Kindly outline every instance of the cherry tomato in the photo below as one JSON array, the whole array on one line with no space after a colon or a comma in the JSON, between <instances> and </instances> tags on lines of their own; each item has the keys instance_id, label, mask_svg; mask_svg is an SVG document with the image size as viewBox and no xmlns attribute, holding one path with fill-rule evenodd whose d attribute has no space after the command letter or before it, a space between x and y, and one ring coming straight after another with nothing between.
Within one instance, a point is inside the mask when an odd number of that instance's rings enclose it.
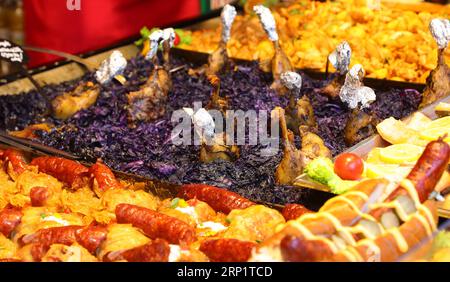
<instances>
[{"instance_id":1,"label":"cherry tomato","mask_svg":"<svg viewBox=\"0 0 450 282\"><path fill-rule=\"evenodd\" d=\"M334 170L336 174L340 177L345 180L356 180L360 179L363 173L364 169L364 163L362 159L358 156L352 153L343 153L336 158L334 166Z\"/></svg>"},{"instance_id":2,"label":"cherry tomato","mask_svg":"<svg viewBox=\"0 0 450 282\"><path fill-rule=\"evenodd\" d=\"M176 46L180 44L181 40L179 35L176 33L175 34L174 45Z\"/></svg>"}]
</instances>

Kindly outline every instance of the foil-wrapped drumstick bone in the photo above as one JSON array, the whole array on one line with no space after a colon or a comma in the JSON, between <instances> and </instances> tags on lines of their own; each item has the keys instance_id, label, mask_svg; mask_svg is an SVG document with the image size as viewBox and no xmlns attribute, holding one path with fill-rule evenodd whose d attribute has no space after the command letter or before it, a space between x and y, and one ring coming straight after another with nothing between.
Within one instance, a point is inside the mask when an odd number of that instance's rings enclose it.
<instances>
[{"instance_id":1,"label":"foil-wrapped drumstick bone","mask_svg":"<svg viewBox=\"0 0 450 282\"><path fill-rule=\"evenodd\" d=\"M174 45L175 40L176 36L175 31L173 28L167 28L163 30L163 36L162 41L164 66L165 70L169 72L171 68L170 57L170 51Z\"/></svg>"},{"instance_id":2,"label":"foil-wrapped drumstick bone","mask_svg":"<svg viewBox=\"0 0 450 282\"><path fill-rule=\"evenodd\" d=\"M351 111L351 113L344 130L344 137L346 143L349 147L373 134L376 130L376 126L378 122L378 118L373 114L364 111L364 109L369 107L371 103L376 100L375 92L370 88L363 85L363 80L365 72L362 66L358 64L352 67L352 69L347 73L344 84L340 90L339 95L342 102L346 103Z\"/></svg>"},{"instance_id":3,"label":"foil-wrapped drumstick bone","mask_svg":"<svg viewBox=\"0 0 450 282\"><path fill-rule=\"evenodd\" d=\"M450 94L450 68L446 63L444 53L450 40L450 21L447 19L433 19L430 23L429 28L438 46L438 58L437 67L433 70L432 70L427 79L427 85L423 93L423 97L422 102L419 108L425 107L425 106Z\"/></svg>"},{"instance_id":4,"label":"foil-wrapped drumstick bone","mask_svg":"<svg viewBox=\"0 0 450 282\"><path fill-rule=\"evenodd\" d=\"M172 88L172 84L170 76L167 70L163 67L159 66L157 59L157 53L161 40L163 40L164 33L162 30L158 30L149 35L150 49L147 54L146 58L153 61L154 68L147 82L142 86L140 90L127 94L128 104L128 118L130 126L134 127L136 122L141 121L148 122L159 118L165 115L166 111L167 101L169 92Z\"/></svg>"},{"instance_id":5,"label":"foil-wrapped drumstick bone","mask_svg":"<svg viewBox=\"0 0 450 282\"><path fill-rule=\"evenodd\" d=\"M289 222L274 236L259 246L252 255L252 261L270 260L312 261L393 261L413 247L424 238L431 235L436 226L436 210L431 202L424 203L435 187L450 160L450 146L441 140L430 142L410 174L400 185L383 180L377 179L363 181L348 192L329 200L317 214L306 214L295 220Z\"/></svg>"},{"instance_id":6,"label":"foil-wrapped drumstick bone","mask_svg":"<svg viewBox=\"0 0 450 282\"><path fill-rule=\"evenodd\" d=\"M336 47L336 49L330 54L328 58L329 62L333 65L337 72L337 76L327 85L320 89L320 93L325 95L333 99L339 97L339 95L341 88L344 84L347 72L348 72L349 68L352 51L348 43L344 41Z\"/></svg>"},{"instance_id":7,"label":"foil-wrapped drumstick bone","mask_svg":"<svg viewBox=\"0 0 450 282\"><path fill-rule=\"evenodd\" d=\"M203 162L208 163L220 159L227 161L236 161L239 157L239 148L235 145L228 145L227 142L228 138L226 132L215 132L215 123L213 118L207 109L202 108L194 112L194 110L190 108L184 108L184 110L191 118L193 122L196 134L200 137L201 146L199 159ZM224 117L219 113L220 118Z\"/></svg>"},{"instance_id":8,"label":"foil-wrapped drumstick bone","mask_svg":"<svg viewBox=\"0 0 450 282\"><path fill-rule=\"evenodd\" d=\"M284 72L280 77L282 84L288 89L289 101L289 105L285 108L287 128L296 134L299 134L299 126L308 126L312 130L317 129L317 124L313 108L308 97L305 95L299 99L301 95L302 79L298 73L294 72Z\"/></svg>"},{"instance_id":9,"label":"foil-wrapped drumstick bone","mask_svg":"<svg viewBox=\"0 0 450 282\"><path fill-rule=\"evenodd\" d=\"M222 29L222 33L218 48L209 56L208 60L208 64L203 66L198 69L194 70L193 69L189 70L190 75L197 76L204 73L207 76L212 75L216 75L220 74L223 70L229 67L230 63L230 59L228 55L227 46L231 36L231 28L233 24L235 18L237 14L236 9L228 4L224 6L221 15Z\"/></svg>"},{"instance_id":10,"label":"foil-wrapped drumstick bone","mask_svg":"<svg viewBox=\"0 0 450 282\"><path fill-rule=\"evenodd\" d=\"M82 81L74 90L64 93L61 95L56 97L51 103L53 110L53 114L55 118L64 120L70 118L78 112L87 109L96 103L101 91L101 85L107 84L115 77L123 73L127 65L127 61L120 51L115 50L108 58L104 60L95 74L96 82L89 81L87 82Z\"/></svg>"},{"instance_id":11,"label":"foil-wrapped drumstick bone","mask_svg":"<svg viewBox=\"0 0 450 282\"><path fill-rule=\"evenodd\" d=\"M157 46L162 45L163 49L163 66L161 67L158 63L156 54L151 57L152 58L155 69L150 76L149 81L155 81L165 94L168 95L172 88L172 82L170 72L171 67L170 64L170 51L174 44L175 36L175 32L173 28L166 28L160 32L156 32L156 37L160 36L159 40L153 37L151 41L157 40L161 43ZM153 49L156 44L151 44Z\"/></svg>"},{"instance_id":12,"label":"foil-wrapped drumstick bone","mask_svg":"<svg viewBox=\"0 0 450 282\"><path fill-rule=\"evenodd\" d=\"M274 17L269 9L262 5L257 5L253 7L254 11L258 16L262 25L268 36L270 41L273 42L275 53L271 63L272 67L273 82L271 86L272 89L276 90L279 95L283 95L287 92L287 88L281 83L281 74L287 72L294 70L289 59L282 49L279 40L278 34L276 28L276 23Z\"/></svg>"}]
</instances>

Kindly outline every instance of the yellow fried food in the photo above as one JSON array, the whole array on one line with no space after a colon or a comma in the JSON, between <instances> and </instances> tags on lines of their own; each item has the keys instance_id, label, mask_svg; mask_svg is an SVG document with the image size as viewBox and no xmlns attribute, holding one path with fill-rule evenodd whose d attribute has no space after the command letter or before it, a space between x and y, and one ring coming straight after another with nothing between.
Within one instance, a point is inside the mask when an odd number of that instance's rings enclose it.
<instances>
[{"instance_id":1,"label":"yellow fried food","mask_svg":"<svg viewBox=\"0 0 450 282\"><path fill-rule=\"evenodd\" d=\"M17 246L12 241L7 238L1 233L0 234L0 259L7 259L12 258L14 257L17 250Z\"/></svg>"},{"instance_id":2,"label":"yellow fried food","mask_svg":"<svg viewBox=\"0 0 450 282\"><path fill-rule=\"evenodd\" d=\"M139 206L154 210L156 210L158 203L158 199L150 194L145 192L141 190L136 191L128 190L114 189L110 189L104 193L101 199L101 205L108 211L114 213L117 205L122 204L130 204Z\"/></svg>"},{"instance_id":3,"label":"yellow fried food","mask_svg":"<svg viewBox=\"0 0 450 282\"><path fill-rule=\"evenodd\" d=\"M232 238L247 241L264 241L275 233L275 227L285 222L283 216L277 211L261 205L255 205L243 210L234 210L228 215L227 220L230 224L228 228L223 234L223 238Z\"/></svg>"},{"instance_id":4,"label":"yellow fried food","mask_svg":"<svg viewBox=\"0 0 450 282\"><path fill-rule=\"evenodd\" d=\"M441 9L438 13L407 11L397 7L387 7L382 5L380 9L371 9L366 1L356 0L346 0L319 2L298 0L271 7L276 21L282 47L295 67L314 69L325 71L325 64L328 56L340 42L346 40L352 48L352 64L363 63L367 77L424 83L430 71L436 67L437 59L436 45L428 29L429 21L434 18L448 18L450 14L448 8ZM243 16L237 16L232 29L228 50L231 57L252 60L257 59L266 60L273 55L273 49L262 28L258 23L257 17L249 13ZM216 48L220 38L220 28L189 31L184 31L193 38L191 44L180 44L180 48L210 53ZM445 55L447 62L450 57L450 51L447 50Z\"/></svg>"},{"instance_id":5,"label":"yellow fried food","mask_svg":"<svg viewBox=\"0 0 450 282\"><path fill-rule=\"evenodd\" d=\"M151 240L143 234L136 228L135 228L130 224L112 224L108 226L108 234L107 239L103 242L101 250L98 257L102 258L111 252L126 250L131 249L147 244Z\"/></svg>"}]
</instances>

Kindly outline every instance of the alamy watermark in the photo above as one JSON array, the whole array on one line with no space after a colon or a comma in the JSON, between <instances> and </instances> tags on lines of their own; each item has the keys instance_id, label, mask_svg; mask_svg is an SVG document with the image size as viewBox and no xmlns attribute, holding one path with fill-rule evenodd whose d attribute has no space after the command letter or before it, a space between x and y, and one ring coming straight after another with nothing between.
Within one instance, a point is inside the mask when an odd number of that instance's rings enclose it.
<instances>
[{"instance_id":1,"label":"alamy watermark","mask_svg":"<svg viewBox=\"0 0 450 282\"><path fill-rule=\"evenodd\" d=\"M199 146L203 144L212 145L223 142L221 145L233 146L234 145L242 146L247 145L258 145L262 148L260 152L261 156L273 156L278 154L280 142L279 129L279 119L277 115L272 117L269 111L262 110L258 111L252 110L245 111L241 110L227 110L225 116L219 110L203 110L201 102L194 102L194 107L189 111L182 109L174 111L172 115L171 121L174 126L171 135L171 140L174 145L192 145ZM200 116L195 113L205 113ZM223 138L217 138L217 136L226 136ZM210 123L207 122L210 118Z\"/></svg>"},{"instance_id":2,"label":"alamy watermark","mask_svg":"<svg viewBox=\"0 0 450 282\"><path fill-rule=\"evenodd\" d=\"M66 5L68 10L73 11L77 10L78 11L82 10L81 9L81 0L67 0L67 1Z\"/></svg>"}]
</instances>

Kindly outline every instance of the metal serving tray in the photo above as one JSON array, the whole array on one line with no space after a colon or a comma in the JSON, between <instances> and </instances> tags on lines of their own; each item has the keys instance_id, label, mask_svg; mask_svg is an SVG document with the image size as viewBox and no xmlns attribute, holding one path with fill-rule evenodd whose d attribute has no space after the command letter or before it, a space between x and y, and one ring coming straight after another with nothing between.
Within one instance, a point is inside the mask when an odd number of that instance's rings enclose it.
<instances>
[{"instance_id":1,"label":"metal serving tray","mask_svg":"<svg viewBox=\"0 0 450 282\"><path fill-rule=\"evenodd\" d=\"M36 73L31 75L37 82L43 85L52 84L56 84L76 79L82 76L86 72L85 68L78 64L73 62L67 63L67 62L62 65L54 65L42 68ZM304 195L300 203L312 210L317 210L330 198L334 196L326 189L306 189L309 188L314 188L307 185L302 185L298 183L292 188L301 190ZM126 44L109 50L98 52L90 52L95 54L91 56L81 55L93 64L98 66L114 50L120 50L128 60L137 55L139 50L134 44ZM424 90L425 85L413 83L366 78L365 84L376 89L396 88ZM34 87L28 79L19 77L17 79L0 86L0 95L14 94L18 94L32 90ZM208 54L204 53L190 51L174 48L172 52L173 55L182 57L193 63L202 64L207 62ZM326 78L326 74L311 70L300 70L316 79L322 79ZM171 186L176 186L176 184L170 183L161 184L159 180L146 179L154 184L154 190L166 185ZM131 175L126 173L116 172L136 178L141 176ZM247 61L237 59L236 62L245 62ZM264 203L269 205L271 203Z\"/></svg>"}]
</instances>

